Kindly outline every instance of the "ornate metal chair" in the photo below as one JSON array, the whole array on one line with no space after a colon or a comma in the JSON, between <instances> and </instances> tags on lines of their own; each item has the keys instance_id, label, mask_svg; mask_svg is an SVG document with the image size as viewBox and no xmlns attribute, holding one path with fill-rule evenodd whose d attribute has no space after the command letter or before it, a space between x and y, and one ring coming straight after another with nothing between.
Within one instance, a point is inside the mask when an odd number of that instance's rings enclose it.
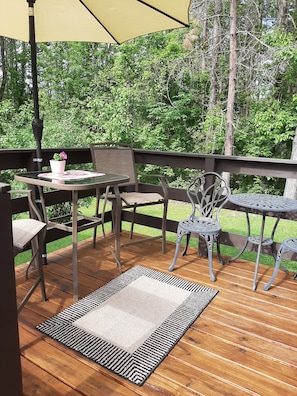
<instances>
[{"instance_id":1,"label":"ornate metal chair","mask_svg":"<svg viewBox=\"0 0 297 396\"><path fill-rule=\"evenodd\" d=\"M214 172L206 172L193 179L187 188L187 194L192 206L192 211L189 217L185 220L180 221L177 228L176 247L175 254L172 263L169 268L169 272L173 270L178 256L182 239L185 234L187 238L185 247L182 253L183 256L186 255L191 235L191 233L198 234L206 240L208 255L208 260L210 279L215 282L216 278L214 275L212 263L213 249L213 243L216 242L218 255L220 261L223 265L224 263L220 253L220 237L221 227L219 221L219 215L222 208L228 200L230 194L230 190L225 180L218 174Z\"/></svg>"},{"instance_id":2,"label":"ornate metal chair","mask_svg":"<svg viewBox=\"0 0 297 396\"><path fill-rule=\"evenodd\" d=\"M168 195L165 177L161 175L148 175L159 179L162 189L162 194L155 192L139 192L138 177L136 172L134 154L132 146L127 144L122 144L114 142L108 142L106 143L95 143L90 145L91 152L94 169L99 172L111 173L128 175L130 179L128 183L122 184L118 187L128 187L128 192L121 192L122 210L132 209L132 216L130 234L130 239L132 239L136 212L137 208L145 206L158 205L163 205L162 226L161 224L162 231L161 236L156 236L134 241L121 245L122 247L130 244L142 242L152 239L162 238L162 252L166 253L166 225L168 202ZM97 201L95 217L99 215L99 203L102 196L99 190L96 193ZM95 247L96 235L96 226L94 232L94 239L93 243ZM114 197L111 193L107 199L113 201Z\"/></svg>"},{"instance_id":3,"label":"ornate metal chair","mask_svg":"<svg viewBox=\"0 0 297 396\"><path fill-rule=\"evenodd\" d=\"M30 209L30 218L13 220L12 223L13 247L15 256L24 251L31 243L32 257L26 271L26 278L28 278L28 274L30 267L34 264L37 270L38 274L32 286L23 299L17 308L18 314L19 314L39 284L40 283L43 301L45 301L46 297L43 272L42 264L41 251L44 241L47 224L42 221L40 214L32 199L32 190L10 190L10 194L27 195Z\"/></svg>"},{"instance_id":4,"label":"ornate metal chair","mask_svg":"<svg viewBox=\"0 0 297 396\"><path fill-rule=\"evenodd\" d=\"M297 253L297 238L287 238L282 242L277 254L276 259L274 271L270 280L267 284L265 284L263 288L266 292L268 290L274 281L278 272L278 271L281 266L281 262L284 254L290 251ZM294 276L294 279L297 279L297 272Z\"/></svg>"}]
</instances>

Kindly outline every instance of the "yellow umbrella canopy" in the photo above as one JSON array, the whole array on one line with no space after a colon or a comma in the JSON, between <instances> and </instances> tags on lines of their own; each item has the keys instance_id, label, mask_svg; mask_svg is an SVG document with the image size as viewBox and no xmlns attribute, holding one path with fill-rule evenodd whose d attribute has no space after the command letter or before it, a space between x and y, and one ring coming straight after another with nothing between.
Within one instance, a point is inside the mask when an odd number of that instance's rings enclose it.
<instances>
[{"instance_id":1,"label":"yellow umbrella canopy","mask_svg":"<svg viewBox=\"0 0 297 396\"><path fill-rule=\"evenodd\" d=\"M1 9L0 20L0 35L24 41L29 41L28 16L28 6L31 2L30 15L32 15L34 6L35 30L35 42L61 41L83 41L109 43L121 43L135 37L158 31L188 26L189 18L189 8L190 0L60 0L0 0Z\"/></svg>"},{"instance_id":2,"label":"yellow umbrella canopy","mask_svg":"<svg viewBox=\"0 0 297 396\"><path fill-rule=\"evenodd\" d=\"M38 92L36 58L36 42L68 41L100 42L105 43L120 44L130 39L150 33L159 31L186 27L189 23L189 9L191 0L0 0L0 35L14 39L30 42L34 109L33 132L36 143L36 161L38 170L41 169L42 160L41 155L41 144L43 128L43 121L39 116Z\"/></svg>"}]
</instances>

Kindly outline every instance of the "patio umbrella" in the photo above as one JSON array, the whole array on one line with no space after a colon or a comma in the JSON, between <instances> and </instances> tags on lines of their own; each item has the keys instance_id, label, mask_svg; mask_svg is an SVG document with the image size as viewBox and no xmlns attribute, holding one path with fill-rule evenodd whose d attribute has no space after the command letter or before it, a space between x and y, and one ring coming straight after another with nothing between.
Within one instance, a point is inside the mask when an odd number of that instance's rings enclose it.
<instances>
[{"instance_id":1,"label":"patio umbrella","mask_svg":"<svg viewBox=\"0 0 297 396\"><path fill-rule=\"evenodd\" d=\"M40 42L61 41L73 41L96 42L120 44L130 39L153 32L189 26L189 12L190 0L0 0L0 35L19 40L30 42L34 109L34 118L32 126L36 144L36 158L37 166L40 171L42 165L41 148L43 122L40 118L39 111L37 76L36 57L36 43Z\"/></svg>"}]
</instances>

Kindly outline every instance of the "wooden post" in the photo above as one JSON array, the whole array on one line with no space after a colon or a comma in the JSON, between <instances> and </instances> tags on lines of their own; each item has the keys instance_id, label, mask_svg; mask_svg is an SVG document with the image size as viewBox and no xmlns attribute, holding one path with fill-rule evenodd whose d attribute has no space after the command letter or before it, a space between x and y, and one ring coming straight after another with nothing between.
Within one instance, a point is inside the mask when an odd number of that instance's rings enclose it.
<instances>
[{"instance_id":1,"label":"wooden post","mask_svg":"<svg viewBox=\"0 0 297 396\"><path fill-rule=\"evenodd\" d=\"M22 379L20 359L20 353L17 314L16 288L15 281L14 263L12 237L11 218L11 205L10 196L7 192L11 187L6 184L0 183L0 222L1 226L0 233L0 316L1 323L0 328L0 362L1 394L18 396L22 396Z\"/></svg>"}]
</instances>

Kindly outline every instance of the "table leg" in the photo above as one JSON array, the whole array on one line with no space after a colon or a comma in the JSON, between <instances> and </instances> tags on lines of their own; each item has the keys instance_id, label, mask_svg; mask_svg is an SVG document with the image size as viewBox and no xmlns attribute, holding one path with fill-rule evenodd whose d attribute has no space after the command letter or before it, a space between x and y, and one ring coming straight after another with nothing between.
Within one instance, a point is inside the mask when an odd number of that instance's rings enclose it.
<instances>
[{"instance_id":1,"label":"table leg","mask_svg":"<svg viewBox=\"0 0 297 396\"><path fill-rule=\"evenodd\" d=\"M250 235L250 223L249 214L247 210L246 211L247 229L247 237L243 246L240 251L237 255L233 257L228 259L228 262L230 262L234 261L242 255L246 248L247 247Z\"/></svg>"},{"instance_id":2,"label":"table leg","mask_svg":"<svg viewBox=\"0 0 297 396\"><path fill-rule=\"evenodd\" d=\"M73 270L73 297L74 301L78 301L78 259L77 248L78 228L77 230L78 225L77 221L78 219L77 209L78 201L78 191L72 191L72 248Z\"/></svg>"},{"instance_id":3,"label":"table leg","mask_svg":"<svg viewBox=\"0 0 297 396\"><path fill-rule=\"evenodd\" d=\"M263 213L262 218L261 230L259 240L259 242L257 254L256 263L254 275L253 286L252 290L255 291L256 289L257 277L259 265L260 258L262 246L264 232L265 226L266 215L267 214Z\"/></svg>"}]
</instances>

